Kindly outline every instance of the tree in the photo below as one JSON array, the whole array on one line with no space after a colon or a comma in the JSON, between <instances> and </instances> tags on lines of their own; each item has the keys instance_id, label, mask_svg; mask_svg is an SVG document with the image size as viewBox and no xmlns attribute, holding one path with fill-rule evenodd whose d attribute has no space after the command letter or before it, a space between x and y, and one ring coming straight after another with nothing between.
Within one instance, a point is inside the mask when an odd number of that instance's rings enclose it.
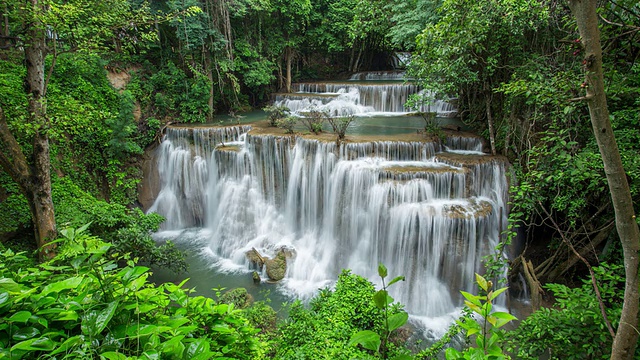
<instances>
[{"instance_id":1,"label":"tree","mask_svg":"<svg viewBox=\"0 0 640 360\"><path fill-rule=\"evenodd\" d=\"M0 109L0 165L18 185L28 202L34 226L36 242L41 258L47 258L53 255L55 248L48 243L57 238L57 232L54 209L51 193L50 158L49 134L51 123L47 115L47 85L58 55L62 52L75 51L79 49L98 49L106 47L130 36L133 29L144 38L143 32L133 24L145 23L138 16L147 12L144 6L134 12L126 0L93 1L89 0L66 1L38 0L29 0L26 4L16 1L9 3L9 19L17 22L23 31L17 34L17 41L23 49L24 62L26 67L25 88L28 100L26 124L20 124L18 119L6 119L4 110ZM21 147L16 135L19 126L30 139L31 149ZM45 70L47 55L51 55L51 65Z\"/></svg>"},{"instance_id":2,"label":"tree","mask_svg":"<svg viewBox=\"0 0 640 360\"><path fill-rule=\"evenodd\" d=\"M596 7L596 0L569 0L569 6L576 20L584 49L584 65L586 94L582 99L587 102L593 131L601 154L616 218L616 228L622 245L625 270L625 291L623 307L618 327L612 348L611 359L633 359L638 337L637 327L638 323L639 296L638 259L640 248L640 234L634 211L630 190L610 121L603 79L602 52Z\"/></svg>"}]
</instances>

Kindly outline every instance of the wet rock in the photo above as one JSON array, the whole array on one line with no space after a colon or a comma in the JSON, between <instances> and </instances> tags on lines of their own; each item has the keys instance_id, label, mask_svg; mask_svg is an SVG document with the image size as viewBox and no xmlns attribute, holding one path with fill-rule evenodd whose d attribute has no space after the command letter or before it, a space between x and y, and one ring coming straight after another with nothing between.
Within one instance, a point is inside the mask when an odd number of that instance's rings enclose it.
<instances>
[{"instance_id":1,"label":"wet rock","mask_svg":"<svg viewBox=\"0 0 640 360\"><path fill-rule=\"evenodd\" d=\"M266 259L265 263L266 267L266 271L269 278L274 281L278 281L283 279L285 275L287 268L286 257L287 259L287 253L285 249L280 249L276 255L275 259Z\"/></svg>"},{"instance_id":2,"label":"wet rock","mask_svg":"<svg viewBox=\"0 0 640 360\"><path fill-rule=\"evenodd\" d=\"M254 300L251 294L249 294L245 288L236 288L225 292L220 298L218 302L228 304L233 304L235 308L242 309L249 307L253 302Z\"/></svg>"},{"instance_id":3,"label":"wet rock","mask_svg":"<svg viewBox=\"0 0 640 360\"><path fill-rule=\"evenodd\" d=\"M262 281L261 280L260 276L257 271L253 271L252 273L252 277L254 284L258 284Z\"/></svg>"},{"instance_id":4,"label":"wet rock","mask_svg":"<svg viewBox=\"0 0 640 360\"><path fill-rule=\"evenodd\" d=\"M254 248L253 248L245 253L247 258L256 268L261 270L264 264L265 264L266 258L260 255L258 251Z\"/></svg>"}]
</instances>

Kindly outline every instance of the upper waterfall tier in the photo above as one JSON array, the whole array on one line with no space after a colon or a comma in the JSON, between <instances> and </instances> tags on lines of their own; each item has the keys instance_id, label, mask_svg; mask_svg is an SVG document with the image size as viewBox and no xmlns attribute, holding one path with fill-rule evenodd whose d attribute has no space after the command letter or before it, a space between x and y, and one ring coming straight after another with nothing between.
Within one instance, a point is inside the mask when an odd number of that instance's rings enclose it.
<instances>
[{"instance_id":1,"label":"upper waterfall tier","mask_svg":"<svg viewBox=\"0 0 640 360\"><path fill-rule=\"evenodd\" d=\"M341 116L352 115L363 116L387 114L392 115L404 114L414 111L434 112L443 117L449 117L456 114L456 108L449 103L439 100L434 100L424 105L419 109L412 109L405 106L411 95L419 93L420 89L417 85L395 81L377 81L375 82L353 82L339 83L335 82L315 83L303 83L293 84L294 94L276 94L275 99L275 105L286 106L293 114L301 115L306 111L314 109L327 112L332 116Z\"/></svg>"},{"instance_id":2,"label":"upper waterfall tier","mask_svg":"<svg viewBox=\"0 0 640 360\"><path fill-rule=\"evenodd\" d=\"M392 295L413 314L424 316L438 316L452 312L462 303L458 290L474 291L474 272L482 272L482 258L490 253L500 240L498 229L506 229L506 162L503 158L481 155L482 141L476 137L459 135L451 136L442 144L414 133L403 136L404 140L370 140L353 137L341 144L312 137L282 135L277 129L263 127L246 132L248 127L206 128L189 129L169 127L157 154L161 189L150 211L155 211L167 218L162 228L177 230L195 227L207 228L207 250L214 256L218 268L224 271L248 271L250 263L244 254L253 248L270 257L284 246L293 253L282 287L285 292L306 298L335 280L341 269L348 268L374 281L377 277L376 264L383 263L395 273L405 275L408 281L392 290ZM451 153L449 149L464 153Z\"/></svg>"}]
</instances>

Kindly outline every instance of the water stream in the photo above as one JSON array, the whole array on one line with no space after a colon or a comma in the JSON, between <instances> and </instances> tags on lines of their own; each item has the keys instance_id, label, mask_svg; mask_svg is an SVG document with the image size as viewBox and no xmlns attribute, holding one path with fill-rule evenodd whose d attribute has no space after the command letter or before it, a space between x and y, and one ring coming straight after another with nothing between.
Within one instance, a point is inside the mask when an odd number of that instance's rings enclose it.
<instances>
[{"instance_id":1,"label":"water stream","mask_svg":"<svg viewBox=\"0 0 640 360\"><path fill-rule=\"evenodd\" d=\"M398 140L334 143L303 137L252 134L250 125L223 127L169 127L156 155L161 190L149 211L158 212L167 218L157 238L173 238L190 244L217 272L247 275L253 269L245 253L255 247L263 255L274 256L279 249L285 248L292 253L285 278L274 287L283 296L308 299L321 288L331 285L344 267L377 283L377 263L385 263L391 276L404 275L407 281L391 289L392 296L404 304L414 320L440 334L459 311L463 301L458 290L474 291L474 272L482 272L481 258L490 253L500 240L499 229L506 229L507 207L506 161L482 153L482 140L478 137L450 134L443 143L420 140Z\"/></svg>"}]
</instances>

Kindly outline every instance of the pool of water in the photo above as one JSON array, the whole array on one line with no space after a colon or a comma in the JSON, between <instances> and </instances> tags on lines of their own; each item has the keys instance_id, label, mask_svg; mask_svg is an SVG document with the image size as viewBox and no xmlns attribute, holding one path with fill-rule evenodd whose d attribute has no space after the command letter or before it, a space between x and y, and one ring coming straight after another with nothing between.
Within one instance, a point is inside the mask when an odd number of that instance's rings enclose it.
<instances>
[{"instance_id":1,"label":"pool of water","mask_svg":"<svg viewBox=\"0 0 640 360\"><path fill-rule=\"evenodd\" d=\"M347 131L347 135L393 135L409 133L414 133L425 128L425 122L423 118L419 116L409 115L399 115L395 113L368 113L367 116L358 116L350 126ZM224 126L242 124L249 124L267 119L267 114L261 110L257 110L247 113L243 113L236 117L225 115L217 116L213 122L202 124L188 125L191 126L203 127L210 126ZM435 121L441 126L452 125L459 126L464 132L469 130L459 118L455 117L449 118L439 117ZM307 131L302 125L296 126L296 131L301 132ZM329 125L325 123L324 130L331 133Z\"/></svg>"}]
</instances>

